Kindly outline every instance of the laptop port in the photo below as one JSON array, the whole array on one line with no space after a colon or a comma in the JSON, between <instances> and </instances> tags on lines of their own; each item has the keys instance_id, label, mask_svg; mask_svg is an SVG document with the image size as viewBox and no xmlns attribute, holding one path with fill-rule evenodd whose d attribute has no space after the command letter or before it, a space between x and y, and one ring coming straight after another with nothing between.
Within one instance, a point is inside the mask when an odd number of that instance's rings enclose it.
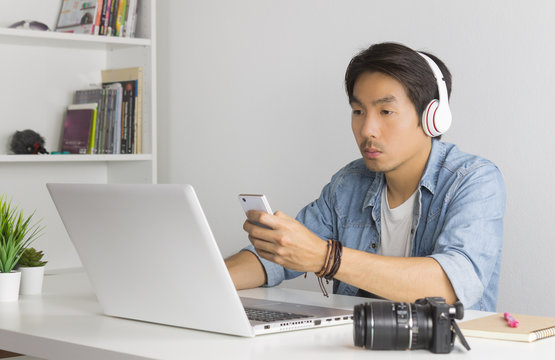
<instances>
[{"instance_id":1,"label":"laptop port","mask_svg":"<svg viewBox=\"0 0 555 360\"><path fill-rule=\"evenodd\" d=\"M344 315L343 320L348 320L349 318L349 316L345 316Z\"/></svg>"},{"instance_id":2,"label":"laptop port","mask_svg":"<svg viewBox=\"0 0 555 360\"><path fill-rule=\"evenodd\" d=\"M321 325L321 320L314 320L314 325L316 326Z\"/></svg>"},{"instance_id":3,"label":"laptop port","mask_svg":"<svg viewBox=\"0 0 555 360\"><path fill-rule=\"evenodd\" d=\"M270 325L265 325L264 328L265 330L270 329Z\"/></svg>"}]
</instances>

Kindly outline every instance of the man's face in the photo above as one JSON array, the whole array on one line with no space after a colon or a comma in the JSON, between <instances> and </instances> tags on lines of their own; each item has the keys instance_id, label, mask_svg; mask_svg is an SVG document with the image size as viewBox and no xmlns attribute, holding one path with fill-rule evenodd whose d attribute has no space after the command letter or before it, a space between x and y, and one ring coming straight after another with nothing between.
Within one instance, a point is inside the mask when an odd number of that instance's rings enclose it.
<instances>
[{"instance_id":1,"label":"man's face","mask_svg":"<svg viewBox=\"0 0 555 360\"><path fill-rule=\"evenodd\" d=\"M395 79L382 73L376 72L365 72L358 77L354 86L352 106L352 130L366 165L371 171L389 173L393 173L397 170L404 173L414 167L423 167L428 157L431 144L431 138L427 136L419 125L420 117L416 112L415 107L408 97L402 84Z\"/></svg>"}]
</instances>

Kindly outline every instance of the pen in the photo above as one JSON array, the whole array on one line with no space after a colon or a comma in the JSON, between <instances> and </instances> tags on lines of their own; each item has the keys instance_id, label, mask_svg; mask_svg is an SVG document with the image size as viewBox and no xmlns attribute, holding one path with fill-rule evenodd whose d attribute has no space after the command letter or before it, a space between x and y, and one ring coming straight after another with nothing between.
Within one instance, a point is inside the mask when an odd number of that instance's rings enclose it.
<instances>
[{"instance_id":1,"label":"pen","mask_svg":"<svg viewBox=\"0 0 555 360\"><path fill-rule=\"evenodd\" d=\"M519 321L514 318L510 313L506 312L504 313L504 317L510 327L515 328L519 326Z\"/></svg>"}]
</instances>

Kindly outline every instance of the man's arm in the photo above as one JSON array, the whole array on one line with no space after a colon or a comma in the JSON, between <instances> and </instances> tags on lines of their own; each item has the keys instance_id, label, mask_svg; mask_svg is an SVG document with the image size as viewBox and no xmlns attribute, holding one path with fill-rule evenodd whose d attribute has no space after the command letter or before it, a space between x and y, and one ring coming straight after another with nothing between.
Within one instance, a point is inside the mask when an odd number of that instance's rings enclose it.
<instances>
[{"instance_id":1,"label":"man's arm","mask_svg":"<svg viewBox=\"0 0 555 360\"><path fill-rule=\"evenodd\" d=\"M450 281L438 262L432 258L424 257L391 257L372 254L357 250L344 248L340 267L335 277L337 279L382 297L395 301L413 302L417 299L432 296L440 296L446 299L446 303L453 304L457 299Z\"/></svg>"},{"instance_id":2,"label":"man's arm","mask_svg":"<svg viewBox=\"0 0 555 360\"><path fill-rule=\"evenodd\" d=\"M225 262L234 284L237 290L258 287L266 283L266 273L261 263L253 253L249 251L240 251L240 252L226 259Z\"/></svg>"},{"instance_id":3,"label":"man's arm","mask_svg":"<svg viewBox=\"0 0 555 360\"><path fill-rule=\"evenodd\" d=\"M371 254L357 250L344 248L340 269L334 278L377 295L395 301L407 301L412 302L417 299L428 296L440 296L445 298L448 303L456 302L456 296L450 282L442 268L434 259L423 257L390 257ZM304 272L318 272L323 267L327 251L326 242L320 239L296 220L278 211L275 215L252 211L247 214L249 220L259 222L272 228L267 229L254 225L248 221L244 223L244 228L249 234L250 240L261 257L293 270Z\"/></svg>"}]
</instances>

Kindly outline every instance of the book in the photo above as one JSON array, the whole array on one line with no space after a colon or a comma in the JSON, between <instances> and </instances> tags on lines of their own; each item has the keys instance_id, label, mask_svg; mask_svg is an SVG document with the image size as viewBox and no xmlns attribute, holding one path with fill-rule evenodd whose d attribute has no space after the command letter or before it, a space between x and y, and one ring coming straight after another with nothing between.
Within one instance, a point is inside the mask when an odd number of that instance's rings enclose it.
<instances>
[{"instance_id":1,"label":"book","mask_svg":"<svg viewBox=\"0 0 555 360\"><path fill-rule=\"evenodd\" d=\"M121 83L112 83L107 85L104 87L111 90L115 90L115 93L112 93L111 101L112 103L113 111L111 115L109 129L107 135L108 140L108 144L107 153L112 154L119 154L121 146L121 139L120 135L121 131L122 113L122 106L123 88Z\"/></svg>"},{"instance_id":2,"label":"book","mask_svg":"<svg viewBox=\"0 0 555 360\"><path fill-rule=\"evenodd\" d=\"M118 6L119 4L119 0L112 0L110 6L109 17L108 19L107 36L115 36L114 31L116 22Z\"/></svg>"},{"instance_id":3,"label":"book","mask_svg":"<svg viewBox=\"0 0 555 360\"><path fill-rule=\"evenodd\" d=\"M103 4L104 0L97 0L96 12L96 16L95 21L93 28L93 34L95 35L99 35L100 29L101 16L102 14Z\"/></svg>"},{"instance_id":4,"label":"book","mask_svg":"<svg viewBox=\"0 0 555 360\"><path fill-rule=\"evenodd\" d=\"M102 6L101 13L100 26L99 31L99 35L105 35L107 26L106 25L107 18L110 0L104 0Z\"/></svg>"},{"instance_id":5,"label":"book","mask_svg":"<svg viewBox=\"0 0 555 360\"><path fill-rule=\"evenodd\" d=\"M61 152L66 151L72 154L90 154L94 145L94 132L96 119L97 107L97 103L91 103L89 104L80 104L68 106L64 123L64 129L62 141Z\"/></svg>"},{"instance_id":6,"label":"book","mask_svg":"<svg viewBox=\"0 0 555 360\"><path fill-rule=\"evenodd\" d=\"M547 317L517 314L513 315L521 324L515 328L510 327L505 319L503 314L499 313L481 318L457 323L464 336L526 342L531 342L548 337L555 336L555 318L551 317Z\"/></svg>"},{"instance_id":7,"label":"book","mask_svg":"<svg viewBox=\"0 0 555 360\"><path fill-rule=\"evenodd\" d=\"M123 118L122 126L121 145L121 153L142 153L142 133L143 129L142 118L142 90L143 72L141 67L128 68L107 70L101 71L101 77L103 86L113 83L121 83L124 88L129 90L129 83L134 88L133 92L134 96L132 107L128 112L127 123L125 118ZM121 113L125 113L125 110Z\"/></svg>"},{"instance_id":8,"label":"book","mask_svg":"<svg viewBox=\"0 0 555 360\"><path fill-rule=\"evenodd\" d=\"M99 136L101 132L99 129L102 125L103 119L103 99L105 95L105 92L103 88L96 88L92 89L88 89L80 90L75 91L74 95L73 104L78 104L97 103L97 112L96 121L94 129L94 134L95 138L91 153L95 154L99 153Z\"/></svg>"},{"instance_id":9,"label":"book","mask_svg":"<svg viewBox=\"0 0 555 360\"><path fill-rule=\"evenodd\" d=\"M127 10L127 14L125 22L123 37L134 37L135 33L137 14L138 0L128 0Z\"/></svg>"},{"instance_id":10,"label":"book","mask_svg":"<svg viewBox=\"0 0 555 360\"><path fill-rule=\"evenodd\" d=\"M64 32L86 34L94 34L94 28L97 16L97 7L98 3L97 1L77 0L63 0L56 28L56 32Z\"/></svg>"},{"instance_id":11,"label":"book","mask_svg":"<svg viewBox=\"0 0 555 360\"><path fill-rule=\"evenodd\" d=\"M127 0L120 0L117 15L116 24L115 35L121 37L123 32L123 28L125 21L126 14Z\"/></svg>"}]
</instances>

